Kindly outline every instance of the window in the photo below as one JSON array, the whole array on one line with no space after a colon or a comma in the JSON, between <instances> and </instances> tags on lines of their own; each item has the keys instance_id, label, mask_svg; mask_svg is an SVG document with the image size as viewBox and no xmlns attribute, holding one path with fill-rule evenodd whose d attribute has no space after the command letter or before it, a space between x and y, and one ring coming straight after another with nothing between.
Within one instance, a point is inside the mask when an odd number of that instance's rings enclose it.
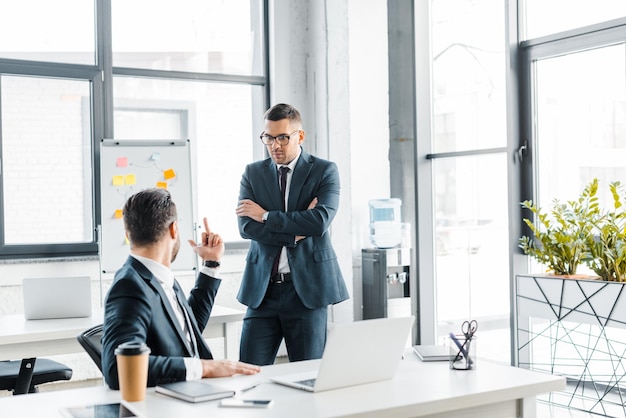
<instances>
[{"instance_id":1,"label":"window","mask_svg":"<svg viewBox=\"0 0 626 418\"><path fill-rule=\"evenodd\" d=\"M430 22L421 21L416 24L431 26L429 45L420 42L423 52L417 56L428 55L428 62L421 65L430 69L430 90L432 95L428 117L422 117L430 122L430 152L426 154L432 177L432 194L421 198L432 202L432 220L420 215L420 222L433 224L434 270L434 303L432 315L435 319L434 342L439 343L451 332L459 332L463 320L475 319L480 323L481 356L508 363L511 351L507 344L509 333L509 305L507 139L505 33L505 3L492 1L430 0ZM430 277L419 278L421 289L431 289ZM422 9L415 15L424 20Z\"/></svg>"},{"instance_id":2,"label":"window","mask_svg":"<svg viewBox=\"0 0 626 418\"><path fill-rule=\"evenodd\" d=\"M1 76L0 82L2 113L3 200L4 206L4 240L7 245L26 244L86 243L93 241L93 193L91 159L91 137L89 128L91 124L90 104L90 81L52 79L39 77Z\"/></svg>"},{"instance_id":3,"label":"window","mask_svg":"<svg viewBox=\"0 0 626 418\"><path fill-rule=\"evenodd\" d=\"M262 16L261 2L246 0L178 0L175 7L163 7L151 0L112 0L113 24L113 66L122 67L227 74L262 75L264 49L263 45Z\"/></svg>"},{"instance_id":4,"label":"window","mask_svg":"<svg viewBox=\"0 0 626 418\"><path fill-rule=\"evenodd\" d=\"M626 17L626 3L622 0L596 0L592 1L584 0L524 0L524 11L523 20L526 25L521 25L524 33L522 39L526 40L553 34L613 20L619 18Z\"/></svg>"},{"instance_id":5,"label":"window","mask_svg":"<svg viewBox=\"0 0 626 418\"><path fill-rule=\"evenodd\" d=\"M255 159L252 142L261 142L251 133L261 130L253 127L253 122L262 122L262 110L254 108L253 103L262 101L263 88L247 85L214 83L195 81L183 81L114 77L115 112L115 136L119 139L190 139L193 156L196 164L193 189L197 192L195 199L199 220L206 215L210 225L219 226L219 232L225 241L241 241L234 211L237 204L240 179L246 164Z\"/></svg>"},{"instance_id":6,"label":"window","mask_svg":"<svg viewBox=\"0 0 626 418\"><path fill-rule=\"evenodd\" d=\"M550 206L554 198L564 201L577 197L586 185L597 177L599 181L599 198L601 207L613 206L608 184L615 181L625 182L626 174L623 162L626 157L626 48L626 18L590 27L577 28L576 32L563 37L555 36L541 42L531 39L521 44L524 59L521 73L529 75L523 78L525 99L528 106L524 113L530 116L522 124L524 137L529 139L530 158L525 160L531 163L525 168L528 182L534 186L521 200L532 199L544 208ZM604 2L604 7L596 14L614 12L619 16L615 8ZM527 218L529 213L521 213Z\"/></svg>"},{"instance_id":7,"label":"window","mask_svg":"<svg viewBox=\"0 0 626 418\"><path fill-rule=\"evenodd\" d=\"M95 2L80 0L59 0L55 1L35 0L22 0L17 2L9 1L0 2L0 58L7 58L25 60L94 65L95 61L95 16L94 12Z\"/></svg>"},{"instance_id":8,"label":"window","mask_svg":"<svg viewBox=\"0 0 626 418\"><path fill-rule=\"evenodd\" d=\"M0 180L0 258L48 257L98 254L97 228L100 224L99 141L103 138L134 139L189 139L192 145L192 172L197 174L195 212L220 225L220 232L227 241L240 241L234 210L238 193L240 176L246 163L262 157L263 150L257 138L266 104L266 0L184 0L172 8L168 2L102 0L98 1L68 0L53 3L43 0L28 1L0 5L0 146L2 169Z\"/></svg>"},{"instance_id":9,"label":"window","mask_svg":"<svg viewBox=\"0 0 626 418\"><path fill-rule=\"evenodd\" d=\"M608 46L534 61L535 108L535 133L537 184L537 202L547 208L555 197L563 202L576 197L593 178L598 178L600 182L599 196L602 200L601 206L607 208L613 206L608 184L618 180L624 183L626 176L624 164L626 157L626 85L624 75L626 71L626 48L623 44Z\"/></svg>"}]
</instances>

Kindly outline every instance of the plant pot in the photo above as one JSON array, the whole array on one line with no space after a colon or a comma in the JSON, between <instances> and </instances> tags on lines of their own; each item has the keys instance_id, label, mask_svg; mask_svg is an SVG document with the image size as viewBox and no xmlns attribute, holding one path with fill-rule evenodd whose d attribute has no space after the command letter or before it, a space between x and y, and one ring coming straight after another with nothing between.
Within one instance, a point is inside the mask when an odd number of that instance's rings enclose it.
<instances>
[{"instance_id":1,"label":"plant pot","mask_svg":"<svg viewBox=\"0 0 626 418\"><path fill-rule=\"evenodd\" d=\"M569 385L565 391L548 395L546 400L551 403L611 416L626 416L626 409L620 398L626 391L626 363L623 359L626 348L626 283L601 281L594 278L578 278L543 275L517 275L515 279L515 302L513 339L516 349L515 364L524 368L566 376Z\"/></svg>"}]
</instances>

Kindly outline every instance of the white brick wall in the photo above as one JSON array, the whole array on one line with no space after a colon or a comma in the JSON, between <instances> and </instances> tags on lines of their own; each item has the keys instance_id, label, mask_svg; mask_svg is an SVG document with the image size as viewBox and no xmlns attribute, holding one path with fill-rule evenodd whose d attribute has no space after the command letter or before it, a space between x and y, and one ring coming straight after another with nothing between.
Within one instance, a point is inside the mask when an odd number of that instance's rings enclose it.
<instances>
[{"instance_id":1,"label":"white brick wall","mask_svg":"<svg viewBox=\"0 0 626 418\"><path fill-rule=\"evenodd\" d=\"M85 236L85 220L91 220L91 196L85 193L90 192L91 175L84 175L91 172L90 133L82 131L84 126L89 126L89 114L84 114L83 103L88 100L89 83L85 81L68 81L30 77L2 76L2 99L3 169L5 193L5 236L8 243L83 242L91 235Z\"/></svg>"}]
</instances>

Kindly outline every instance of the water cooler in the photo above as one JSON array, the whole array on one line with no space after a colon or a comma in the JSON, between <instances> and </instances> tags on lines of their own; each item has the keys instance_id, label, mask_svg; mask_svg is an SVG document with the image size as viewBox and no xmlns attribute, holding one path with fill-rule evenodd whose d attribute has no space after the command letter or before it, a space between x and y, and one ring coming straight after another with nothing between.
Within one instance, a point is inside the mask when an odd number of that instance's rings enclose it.
<instances>
[{"instance_id":1,"label":"water cooler","mask_svg":"<svg viewBox=\"0 0 626 418\"><path fill-rule=\"evenodd\" d=\"M394 248L388 249L368 248L362 250L362 277L363 319L405 316L410 315L409 271L410 259L410 248Z\"/></svg>"},{"instance_id":2,"label":"water cooler","mask_svg":"<svg viewBox=\"0 0 626 418\"><path fill-rule=\"evenodd\" d=\"M370 211L370 241L376 248L362 248L362 297L363 319L404 316L410 315L410 294L409 287L411 251L410 246L409 225L401 223L400 211L401 203L400 199L375 199L369 201Z\"/></svg>"}]
</instances>

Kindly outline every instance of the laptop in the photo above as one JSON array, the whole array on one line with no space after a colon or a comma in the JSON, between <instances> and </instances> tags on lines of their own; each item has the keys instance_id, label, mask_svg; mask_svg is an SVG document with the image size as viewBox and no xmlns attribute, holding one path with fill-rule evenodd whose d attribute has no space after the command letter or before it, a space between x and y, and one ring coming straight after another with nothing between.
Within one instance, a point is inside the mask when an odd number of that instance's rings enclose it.
<instances>
[{"instance_id":1,"label":"laptop","mask_svg":"<svg viewBox=\"0 0 626 418\"><path fill-rule=\"evenodd\" d=\"M92 315L91 298L91 279L87 276L79 276L77 277L55 277L27 278L23 279L23 289L24 315L27 320L84 317L88 317Z\"/></svg>"},{"instance_id":2,"label":"laptop","mask_svg":"<svg viewBox=\"0 0 626 418\"><path fill-rule=\"evenodd\" d=\"M318 371L314 371L277 376L269 379L273 382L307 391L316 392L380 381L391 379L395 374L404 351L409 333L415 318L409 317L371 319L346 323L338 323L333 326L329 327L326 344Z\"/></svg>"}]
</instances>

